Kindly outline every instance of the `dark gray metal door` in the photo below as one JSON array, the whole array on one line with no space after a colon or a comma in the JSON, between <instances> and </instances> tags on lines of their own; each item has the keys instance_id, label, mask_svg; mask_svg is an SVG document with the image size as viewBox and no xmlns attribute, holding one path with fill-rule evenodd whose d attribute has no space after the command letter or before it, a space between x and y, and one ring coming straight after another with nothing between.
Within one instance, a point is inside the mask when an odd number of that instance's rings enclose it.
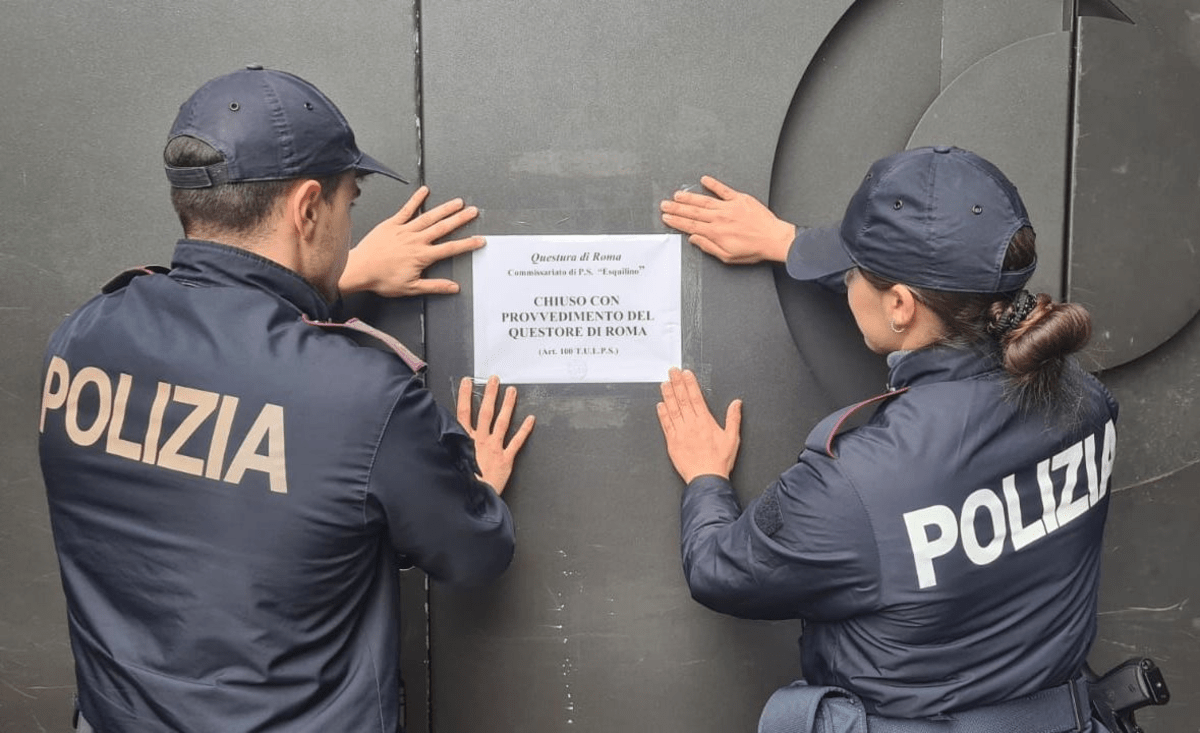
<instances>
[{"instance_id":1,"label":"dark gray metal door","mask_svg":"<svg viewBox=\"0 0 1200 733\"><path fill-rule=\"evenodd\" d=\"M1132 78L1148 57L1166 86L1193 73L1180 48L1131 57L1125 44L1153 43L1171 11L1130 5L1137 26L1102 17L1111 6L1099 3L862 0L807 4L557 3L430 5L422 13L426 179L435 187L462 191L484 211L474 231L483 234L633 233L662 231L654 204L706 172L770 202L777 212L805 225L833 222L871 160L901 148L944 141L973 149L996 161L1021 187L1040 237L1038 289L1092 305L1099 327L1090 366L1106 370L1122 400L1145 379L1135 357L1184 338L1196 310L1195 262L1177 229L1147 265L1130 252L1130 235L1146 226L1123 196L1146 202L1151 171L1170 159L1169 143L1110 139L1141 122L1097 109L1135 95L1151 107L1180 101L1120 86L1097 70L1112 64ZM495 586L469 595L434 588L431 607L434 730L497 730L748 730L771 689L797 676L797 624L735 621L692 604L678 568L678 484L665 459L654 413L655 385L533 385L524 391L520 409L540 418L509 495L521 537L512 571ZM684 365L698 371L718 412L734 396L746 400L743 451L734 484L749 499L793 460L809 427L831 408L879 392L884 366L866 352L838 300L807 293L766 267L730 270L690 249L684 253ZM1146 531L1124 518L1159 496L1196 515L1181 482L1198 451L1194 438L1171 441L1173 460L1159 479L1138 480L1140 455L1118 472L1098 668L1136 651L1156 653L1181 691L1197 661L1162 643L1185 630L1191 572L1157 560L1136 541ZM433 384L447 395L454 380L472 372L470 292L460 299L430 305L429 336ZM1149 413L1193 437L1196 419L1165 403L1134 398L1123 413L1123 458L1140 452ZM1111 604L1142 605L1113 587L1117 573L1136 578L1149 566L1174 576L1174 590L1140 610L1114 611ZM1160 309L1146 299L1132 308L1115 292L1130 257L1170 294ZM1180 353L1167 368L1189 385L1196 357ZM1185 232L1197 231L1189 206L1154 200L1155 207L1184 208L1173 220ZM1096 171L1122 167L1141 176L1113 179ZM470 282L470 262L450 267L458 280ZM1148 722L1178 714L1178 707L1142 714ZM1181 184L1196 165L1176 160ZM1103 203L1116 198L1125 214L1115 217Z\"/></svg>"},{"instance_id":2,"label":"dark gray metal door","mask_svg":"<svg viewBox=\"0 0 1200 733\"><path fill-rule=\"evenodd\" d=\"M1200 333L1200 210L1193 201L1200 174L1200 136L1195 133L1199 16L1181 0L1116 0L1133 25L1110 19L1111 4L1102 0L715 2L437 1L375 4L82 2L34 3L0 0L3 15L0 201L0 321L7 350L0 372L0 732L64 729L74 683L62 601L36 460L34 428L41 352L49 331L118 269L167 259L176 230L159 164L159 148L179 102L204 80L252 61L295 71L327 91L352 121L364 149L431 187L433 202L460 195L483 210L472 234L613 234L661 232L656 202L709 172L803 224L833 221L871 159L934 140L975 148L1010 173L1030 204L1042 251L1040 288L1090 305L1098 328L1091 358L1123 405L1095 667L1143 653L1157 658L1176 694L1172 705L1140 716L1149 730L1190 731L1200 658L1195 642L1197 574L1187 543L1198 520ZM425 580L416 572L405 576L408 725L414 731L750 730L770 690L798 676L797 623L747 623L711 613L689 599L678 561L678 483L665 457L653 408L654 384L525 386L519 408L540 418L508 493L520 534L513 568L499 583L471 593L432 588L426 647ZM699 373L715 406L744 398L743 447L735 482L748 500L793 461L810 426L832 408L879 390L884 369L863 349L838 300L816 300L767 267L727 268L685 246L683 361ZM472 373L470 260L462 259L441 268L465 286L462 296L415 303L358 302L364 316L414 345L426 338L432 389L449 404L456 378ZM355 215L359 232L397 207L409 191L370 181Z\"/></svg>"}]
</instances>

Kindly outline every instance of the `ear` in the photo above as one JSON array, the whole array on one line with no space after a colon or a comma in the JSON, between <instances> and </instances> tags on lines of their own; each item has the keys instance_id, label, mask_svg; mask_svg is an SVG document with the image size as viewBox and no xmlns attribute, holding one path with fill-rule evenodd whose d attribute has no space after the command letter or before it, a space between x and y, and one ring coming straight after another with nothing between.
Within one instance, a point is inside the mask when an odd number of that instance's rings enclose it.
<instances>
[{"instance_id":1,"label":"ear","mask_svg":"<svg viewBox=\"0 0 1200 733\"><path fill-rule=\"evenodd\" d=\"M886 292L884 297L885 309L890 320L896 329L904 329L913 324L916 316L917 300L911 289L902 284L895 284Z\"/></svg>"},{"instance_id":2,"label":"ear","mask_svg":"<svg viewBox=\"0 0 1200 733\"><path fill-rule=\"evenodd\" d=\"M316 180L306 179L298 182L288 194L286 202L286 219L295 230L300 240L305 241L310 241L316 236L318 218L320 214L321 186Z\"/></svg>"}]
</instances>

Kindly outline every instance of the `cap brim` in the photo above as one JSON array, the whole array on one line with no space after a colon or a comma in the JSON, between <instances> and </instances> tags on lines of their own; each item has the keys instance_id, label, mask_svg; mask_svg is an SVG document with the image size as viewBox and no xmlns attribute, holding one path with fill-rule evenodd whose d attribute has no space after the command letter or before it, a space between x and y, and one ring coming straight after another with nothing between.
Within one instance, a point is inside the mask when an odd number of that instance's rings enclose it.
<instances>
[{"instance_id":1,"label":"cap brim","mask_svg":"<svg viewBox=\"0 0 1200 733\"><path fill-rule=\"evenodd\" d=\"M370 173L377 173L394 179L406 184L410 183L394 171L367 154L363 153L357 163L353 166L355 170Z\"/></svg>"},{"instance_id":2,"label":"cap brim","mask_svg":"<svg viewBox=\"0 0 1200 733\"><path fill-rule=\"evenodd\" d=\"M802 281L813 281L822 280L842 273L856 266L843 245L839 230L841 226L835 227L803 229L799 231L788 253L786 268L790 277Z\"/></svg>"}]
</instances>

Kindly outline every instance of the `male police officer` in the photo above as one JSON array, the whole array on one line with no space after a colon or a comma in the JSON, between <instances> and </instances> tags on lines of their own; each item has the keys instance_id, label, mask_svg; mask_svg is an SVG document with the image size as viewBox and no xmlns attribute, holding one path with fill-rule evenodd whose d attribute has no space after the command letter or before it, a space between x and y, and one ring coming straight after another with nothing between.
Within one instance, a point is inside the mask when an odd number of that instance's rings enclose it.
<instances>
[{"instance_id":1,"label":"male police officer","mask_svg":"<svg viewBox=\"0 0 1200 733\"><path fill-rule=\"evenodd\" d=\"M439 580L460 584L489 581L506 569L513 552L513 523L500 495L533 422L528 417L505 445L516 395L510 386L497 410L498 381L488 380L477 424L471 421L470 384L459 390L458 421L435 403L419 377L422 364L398 343L374 331L394 352L358 344L347 333L373 330L358 321L335 321L340 292L368 289L388 295L454 291L454 284L420 278L429 262L482 246L479 238L432 244L476 215L456 200L412 218L427 193L423 188L352 251L350 210L363 174L398 175L357 149L352 131L334 104L312 85L290 74L252 67L210 81L181 106L164 156L174 205L184 228L170 270L148 269L120 277L64 322L49 343L40 418L41 458L67 603L82 715L97 731L396 731L398 727L398 560L401 556Z\"/></svg>"}]
</instances>

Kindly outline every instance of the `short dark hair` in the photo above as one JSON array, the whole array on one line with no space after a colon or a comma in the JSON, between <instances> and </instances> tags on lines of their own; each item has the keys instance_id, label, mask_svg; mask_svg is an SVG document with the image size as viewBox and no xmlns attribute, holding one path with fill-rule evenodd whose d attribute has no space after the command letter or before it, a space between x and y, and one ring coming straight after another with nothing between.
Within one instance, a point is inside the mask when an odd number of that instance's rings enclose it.
<instances>
[{"instance_id":1,"label":"short dark hair","mask_svg":"<svg viewBox=\"0 0 1200 733\"><path fill-rule=\"evenodd\" d=\"M953 346L972 346L998 340L1002 355L1003 365L1018 401L1027 408L1051 409L1060 406L1073 395L1072 385L1062 379L1067 358L1084 347L1091 337L1091 317L1083 306L1073 303L1057 303L1047 294L1037 294L1035 307L1016 327L1006 331L1000 324L1013 308L1016 292L981 294L941 291L907 286L922 303L938 316L947 330L939 342ZM1035 236L1032 228L1022 227L1013 237L1008 246L1002 267L1004 271L1022 270L1036 260ZM864 270L860 270L865 279L878 290L886 290L897 283Z\"/></svg>"},{"instance_id":2,"label":"short dark hair","mask_svg":"<svg viewBox=\"0 0 1200 733\"><path fill-rule=\"evenodd\" d=\"M251 233L267 221L278 199L286 194L296 179L275 181L236 182L198 189L171 188L171 201L186 236L198 230L212 230L244 235ZM225 158L217 149L200 139L189 136L177 136L168 143L163 153L164 163L169 166L180 167L206 166L222 162ZM313 177L321 186L321 195L327 202L334 196L343 173L331 176Z\"/></svg>"}]
</instances>

